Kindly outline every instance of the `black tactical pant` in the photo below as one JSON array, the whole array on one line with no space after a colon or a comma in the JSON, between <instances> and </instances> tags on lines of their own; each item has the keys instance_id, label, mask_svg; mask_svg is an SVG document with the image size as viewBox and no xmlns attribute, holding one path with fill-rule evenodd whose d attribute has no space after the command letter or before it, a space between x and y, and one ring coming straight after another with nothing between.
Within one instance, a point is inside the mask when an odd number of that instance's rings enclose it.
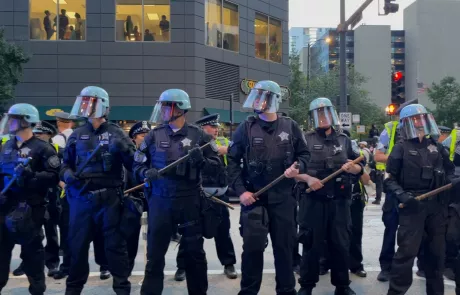
<instances>
[{"instance_id":1,"label":"black tactical pant","mask_svg":"<svg viewBox=\"0 0 460 295\"><path fill-rule=\"evenodd\" d=\"M214 238L216 249L217 255L220 262L223 266L236 264L236 257L234 248L230 233L231 224L230 219L229 209L222 205L215 206L220 210L221 221L218 228L217 234ZM179 249L176 260L178 269L185 269L185 248L183 243L179 244ZM223 197L222 200L228 202L228 198Z\"/></svg>"},{"instance_id":2,"label":"black tactical pant","mask_svg":"<svg viewBox=\"0 0 460 295\"><path fill-rule=\"evenodd\" d=\"M363 226L363 216L365 205L365 201L361 199L361 196L357 196L352 199L350 209L352 227L351 230L349 265L349 269L353 272L363 270L363 265L362 263L363 259L362 248Z\"/></svg>"},{"instance_id":3,"label":"black tactical pant","mask_svg":"<svg viewBox=\"0 0 460 295\"><path fill-rule=\"evenodd\" d=\"M286 195L286 198L281 203L269 204L256 203L256 206L264 206L268 215L269 224L268 229L272 244L275 262L276 280L276 291L277 295L295 295L295 279L293 269L292 255L294 246L294 234L295 222L293 214L295 206L295 199L290 195ZM251 245L245 241L245 231L249 227L240 218L241 227L240 230L243 237L242 270L241 291L237 294L242 295L255 295L259 293L260 287L262 282L264 258L267 236L260 238L264 239L258 243L262 246L257 249L252 249ZM254 206L243 207L243 205L241 215L247 210L252 210ZM256 220L256 223L261 222Z\"/></svg>"},{"instance_id":4,"label":"black tactical pant","mask_svg":"<svg viewBox=\"0 0 460 295\"><path fill-rule=\"evenodd\" d=\"M138 251L140 234L141 228L141 221L140 217L138 221L136 224L132 224L132 235L126 238L127 242L127 247L129 262L129 266L130 272L132 272L134 268L137 255Z\"/></svg>"},{"instance_id":5,"label":"black tactical pant","mask_svg":"<svg viewBox=\"0 0 460 295\"><path fill-rule=\"evenodd\" d=\"M108 260L107 259L105 247L105 239L103 231L100 229L96 229L93 239L93 244L94 258L97 265L99 265L100 271L105 271L109 270Z\"/></svg>"},{"instance_id":6,"label":"black tactical pant","mask_svg":"<svg viewBox=\"0 0 460 295\"><path fill-rule=\"evenodd\" d=\"M26 243L21 244L21 258L23 259L22 266L24 271L27 276L29 283L29 292L33 295L43 295L46 289L44 268L45 270L45 254L43 244L44 235L40 225L40 229L36 230L37 234L32 239ZM6 285L8 281L13 248L18 242L11 233L10 234L4 225L4 217L0 215L0 237L1 235L0 244L0 292ZM41 213L44 217L44 207Z\"/></svg>"},{"instance_id":7,"label":"black tactical pant","mask_svg":"<svg viewBox=\"0 0 460 295\"><path fill-rule=\"evenodd\" d=\"M44 224L45 234L46 239L45 254L45 264L48 269L54 269L58 268L60 263L59 250L60 250L58 232L58 226L60 222L60 217L62 210L62 208L55 194L51 193L50 194L49 204L47 205L48 217Z\"/></svg>"},{"instance_id":8,"label":"black tactical pant","mask_svg":"<svg viewBox=\"0 0 460 295\"><path fill-rule=\"evenodd\" d=\"M390 271L391 269L393 259L395 252L396 235L399 223L398 209L396 207L394 200L390 194L386 194L385 202L382 208L383 209L382 218L385 227L381 252L379 258L380 266L382 271Z\"/></svg>"},{"instance_id":9,"label":"black tactical pant","mask_svg":"<svg viewBox=\"0 0 460 295\"><path fill-rule=\"evenodd\" d=\"M325 196L321 196L314 194L301 197L299 216L300 230L299 235L308 235L309 245L304 244L300 272L299 284L306 289L314 288L319 280L319 261L322 253L325 239L327 243L331 272L331 283L337 287L345 287L349 286L349 265L348 260L349 256L351 229L350 204L350 200L343 198L331 199Z\"/></svg>"},{"instance_id":10,"label":"black tactical pant","mask_svg":"<svg viewBox=\"0 0 460 295\"><path fill-rule=\"evenodd\" d=\"M88 253L90 244L96 235L103 237L104 242L105 258L107 259L109 270L113 277L113 289L117 295L121 295L130 294L131 285L128 280L129 274L129 265L125 239L121 235L119 227L122 210L121 199L121 190L117 189L108 189L103 195L99 195L89 199L83 196L79 197L78 196L68 195L70 211L69 238L69 244L71 256L71 262L69 274L67 281L66 295L81 294L88 277L89 273Z\"/></svg>"},{"instance_id":11,"label":"black tactical pant","mask_svg":"<svg viewBox=\"0 0 460 295\"><path fill-rule=\"evenodd\" d=\"M385 175L385 171L376 170L376 177L375 181L376 187L376 200L380 201L382 197L383 187L383 183Z\"/></svg>"},{"instance_id":12,"label":"black tactical pant","mask_svg":"<svg viewBox=\"0 0 460 295\"><path fill-rule=\"evenodd\" d=\"M399 226L397 234L398 249L394 257L391 269L390 284L388 295L399 295L406 294L412 283L413 277L412 268L422 242L425 231L426 233L423 262L425 264L426 286L427 295L437 295L444 294L443 274L445 251L445 241L447 218L447 208L434 200L420 202L418 210L413 210L413 208L404 208L399 210Z\"/></svg>"},{"instance_id":13,"label":"black tactical pant","mask_svg":"<svg viewBox=\"0 0 460 295\"><path fill-rule=\"evenodd\" d=\"M168 198L168 199L157 196L150 196L149 201L148 228L148 237L147 262L143 284L141 290L141 295L161 295L164 287L164 278L165 256L169 246L173 230L174 224L179 224L179 232L182 236L181 241L185 250L184 257L188 295L203 295L207 293L208 286L207 273L207 265L206 256L203 247L204 239L202 235L201 216L201 196L199 192L195 194L188 197Z\"/></svg>"},{"instance_id":14,"label":"black tactical pant","mask_svg":"<svg viewBox=\"0 0 460 295\"><path fill-rule=\"evenodd\" d=\"M301 256L299 253L299 242L297 241L298 227L299 224L298 219L298 210L297 202L294 210L295 230L295 237L293 251L293 267L300 266Z\"/></svg>"},{"instance_id":15,"label":"black tactical pant","mask_svg":"<svg viewBox=\"0 0 460 295\"><path fill-rule=\"evenodd\" d=\"M60 248L63 253L63 260L60 266L59 265L59 270L65 274L68 274L70 265L70 251L68 242L69 234L69 206L67 196L63 197L65 198L60 199L60 203L62 208L62 211L60 215L59 227L60 231Z\"/></svg>"}]
</instances>

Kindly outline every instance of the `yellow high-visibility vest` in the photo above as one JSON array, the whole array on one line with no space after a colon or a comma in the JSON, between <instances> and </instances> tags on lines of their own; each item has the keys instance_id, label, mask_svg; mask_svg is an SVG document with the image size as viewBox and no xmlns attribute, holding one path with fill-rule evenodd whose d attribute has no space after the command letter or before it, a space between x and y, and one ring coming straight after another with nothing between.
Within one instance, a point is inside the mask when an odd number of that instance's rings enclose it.
<instances>
[{"instance_id":1,"label":"yellow high-visibility vest","mask_svg":"<svg viewBox=\"0 0 460 295\"><path fill-rule=\"evenodd\" d=\"M217 146L228 146L229 144L229 140L227 138L223 137L218 137L216 141ZM225 166L229 165L228 164L227 156L226 154L224 155L223 156Z\"/></svg>"},{"instance_id":2,"label":"yellow high-visibility vest","mask_svg":"<svg viewBox=\"0 0 460 295\"><path fill-rule=\"evenodd\" d=\"M398 121L393 121L385 124L385 128L389 137L389 141L387 150L385 154L388 155L390 154L394 146L395 142L396 131L399 123ZM385 163L377 162L376 165L376 169L381 171L385 171L386 167ZM390 129L390 124L392 124L391 128Z\"/></svg>"},{"instance_id":3,"label":"yellow high-visibility vest","mask_svg":"<svg viewBox=\"0 0 460 295\"><path fill-rule=\"evenodd\" d=\"M54 149L55 147L56 152L59 152L59 145L55 143L53 143Z\"/></svg>"},{"instance_id":4,"label":"yellow high-visibility vest","mask_svg":"<svg viewBox=\"0 0 460 295\"><path fill-rule=\"evenodd\" d=\"M4 145L8 140L8 139L6 136L2 138L2 145Z\"/></svg>"},{"instance_id":5,"label":"yellow high-visibility vest","mask_svg":"<svg viewBox=\"0 0 460 295\"><path fill-rule=\"evenodd\" d=\"M455 128L451 133L451 137L450 150L449 157L451 161L454 161L455 149L456 149L457 137L457 131Z\"/></svg>"}]
</instances>

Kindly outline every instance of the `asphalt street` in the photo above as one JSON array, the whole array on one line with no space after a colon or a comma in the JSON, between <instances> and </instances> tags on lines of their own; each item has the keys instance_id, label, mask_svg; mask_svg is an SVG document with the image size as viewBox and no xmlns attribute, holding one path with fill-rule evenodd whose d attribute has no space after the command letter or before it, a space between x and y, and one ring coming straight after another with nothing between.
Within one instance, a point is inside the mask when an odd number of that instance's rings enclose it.
<instances>
[{"instance_id":1,"label":"asphalt street","mask_svg":"<svg viewBox=\"0 0 460 295\"><path fill-rule=\"evenodd\" d=\"M388 283L377 282L376 277L380 269L378 261L384 229L381 219L381 206L369 204L365 210L363 245L364 266L368 274L368 278L360 278L350 275L352 282L351 287L360 295L366 294L379 295L387 294ZM234 295L238 293L240 279L230 280L223 275L223 269L217 257L213 240L206 240L205 247L208 262L209 278L209 295ZM178 248L176 243L172 242L167 255L165 273L166 274L164 295L174 295L187 294L185 282L176 283L173 279L176 268L176 256ZM95 263L91 246L90 249L90 277L82 294L95 294L99 295L114 294L111 288L111 280L103 281L99 280L99 268ZM265 295L275 295L275 279L272 247L268 246L265 252L264 277L260 294ZM236 267L239 273L241 268L240 261L242 249L242 241L239 235L238 227L239 217L239 205L235 204L235 210L231 210L231 221L232 225L231 232L238 260ZM145 251L141 235L139 251L134 272L131 281L133 294L139 294L140 286L143 276ZM28 294L28 283L26 277L16 277L10 276L10 280L1 295L17 295ZM334 294L334 288L330 283L329 275L322 276L318 286L313 293L319 295ZM65 280L58 281L51 279L47 279L47 294L64 294L65 286ZM412 286L407 294L412 295L426 294L425 289L425 280L416 276L414 267L414 280ZM11 266L11 270L15 269L20 263L20 247L15 247ZM454 295L455 282L445 279L445 295ZM370 189L370 194L374 190Z\"/></svg>"}]
</instances>

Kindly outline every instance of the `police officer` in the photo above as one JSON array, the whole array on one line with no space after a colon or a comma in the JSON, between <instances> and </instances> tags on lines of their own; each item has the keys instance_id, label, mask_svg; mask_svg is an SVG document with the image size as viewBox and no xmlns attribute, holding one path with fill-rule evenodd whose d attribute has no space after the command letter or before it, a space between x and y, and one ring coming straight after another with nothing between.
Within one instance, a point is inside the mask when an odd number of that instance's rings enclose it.
<instances>
[{"instance_id":1,"label":"police officer","mask_svg":"<svg viewBox=\"0 0 460 295\"><path fill-rule=\"evenodd\" d=\"M135 260L137 255L139 243L139 237L141 229L141 216L139 216L139 220L135 221L130 225L131 229L131 235L127 237L127 245L130 268L131 273L135 264ZM129 135L138 150L145 137L151 130L151 124L146 121L140 121L133 125L129 131ZM142 191L135 191L131 193L131 197L136 199L141 205L142 203L143 211L147 211L147 202ZM131 188L139 184L133 180L133 173L129 173L128 171L125 171L125 189Z\"/></svg>"},{"instance_id":2,"label":"police officer","mask_svg":"<svg viewBox=\"0 0 460 295\"><path fill-rule=\"evenodd\" d=\"M209 146L199 149L212 138L196 126L187 123L185 117L186 112L191 108L189 95L181 89L169 89L162 93L153 111L150 121L159 124L146 137L136 153L133 168L136 177L139 182L148 182L148 188L145 192L148 197L149 210L148 219L148 236L147 263L141 293L143 295L162 295L164 280L165 255L168 249L174 225L179 223L179 231L182 235L181 241L184 245L185 252L184 256L188 293L196 295L206 294L208 286L207 275L207 264L203 247L205 226L201 221L201 203L203 199L201 189L201 173L217 174L221 166L217 153ZM166 171L160 175L158 171L187 154L191 155L188 160Z\"/></svg>"},{"instance_id":3,"label":"police officer","mask_svg":"<svg viewBox=\"0 0 460 295\"><path fill-rule=\"evenodd\" d=\"M228 198L226 194L228 188L227 179L226 167L228 163L227 155L228 139L220 137L218 137L219 121L219 114L212 114L199 119L195 124L201 127L205 133L209 134L216 142L221 160L222 164L219 173L213 174L202 173L202 183L205 193L215 196L228 203ZM236 260L234 248L230 233L230 217L228 208L221 206L215 206L219 209L220 222L217 231L217 235L214 237L216 249L219 260L224 267L224 274L230 279L237 279L237 274L234 267ZM183 258L184 252L183 244L180 244L177 258L177 264L178 270L176 271L175 280L180 281L185 279L185 263Z\"/></svg>"},{"instance_id":4,"label":"police officer","mask_svg":"<svg viewBox=\"0 0 460 295\"><path fill-rule=\"evenodd\" d=\"M229 174L230 183L234 183L234 188L241 201L240 232L243 238L242 269L241 289L238 295L255 294L259 292L262 280L263 262L268 233L270 233L275 260L276 278L276 291L278 295L296 294L293 267L293 256L295 228L294 211L297 202L291 193L295 182L292 178L305 170L309 156L304 137L297 123L290 118L277 115L281 98L281 90L279 85L272 81L259 81L251 91L242 108L253 110L257 114L247 118L236 130L228 150ZM253 194L283 174L288 178L281 181L257 198ZM243 167L240 166L243 158Z\"/></svg>"},{"instance_id":5,"label":"police officer","mask_svg":"<svg viewBox=\"0 0 460 295\"><path fill-rule=\"evenodd\" d=\"M398 247L392 263L388 295L405 294L411 286L412 280L412 265L421 245L424 231L427 235L425 253L427 294L444 294L444 287L442 273L444 265L446 225L447 206L449 199L443 194L421 201L415 200L416 196L426 193L451 181L454 173L454 165L449 159L449 154L436 140L440 134L433 116L420 103L404 107L401 111L400 116L401 133L404 139L396 144L388 158L386 170L389 175L384 184L384 190L394 196L398 203L403 204L404 208L399 210Z\"/></svg>"},{"instance_id":6,"label":"police officer","mask_svg":"<svg viewBox=\"0 0 460 295\"><path fill-rule=\"evenodd\" d=\"M393 258L395 252L396 234L398 226L398 207L391 194L385 194L385 201L382 207L382 220L385 227L381 251L379 259L381 270L377 277L377 280L384 282L389 280L390 271ZM385 174L386 164L388 157L396 143L401 140L399 129L399 112L406 106L417 103L419 99L415 99L402 104L395 112L394 120L386 123L384 129L380 135L376 149L374 159L376 162L377 175L376 186L377 195L376 199L379 205L381 194L383 191L383 182ZM375 201L373 204L377 204Z\"/></svg>"},{"instance_id":7,"label":"police officer","mask_svg":"<svg viewBox=\"0 0 460 295\"><path fill-rule=\"evenodd\" d=\"M42 227L45 219L46 205L45 197L49 188L57 186L60 161L54 148L48 143L33 136L33 126L39 122L39 113L33 105L20 103L12 106L7 113L9 133L15 136L2 146L0 157L0 172L3 177L0 185L3 189L13 181L12 186L7 190L0 203L0 232L2 236L0 240L0 292L5 286L8 280L12 251L15 244L20 244L22 249L23 269L30 283L29 292L34 295L44 294L46 288L44 271L45 255L42 243L44 237ZM31 158L27 163L27 158Z\"/></svg>"},{"instance_id":8,"label":"police officer","mask_svg":"<svg viewBox=\"0 0 460 295\"><path fill-rule=\"evenodd\" d=\"M319 258L324 241L327 240L329 254L331 258L331 283L336 286L335 295L354 295L355 293L349 286L348 261L350 242L349 229L351 225L350 210L350 203L352 184L352 175L360 175L364 172L362 164L354 164L350 161L359 157L359 150L353 150L351 140L341 132L337 114L330 100L326 98L318 98L311 102L309 110L315 130L306 134L306 139L311 158L307 166L307 174L301 175L298 178L308 184L312 192L301 197L299 218L300 226L299 241L304 245L299 280L301 287L299 294L303 295L312 294L312 290L319 280ZM323 185L319 180L342 168L345 172Z\"/></svg>"},{"instance_id":9,"label":"police officer","mask_svg":"<svg viewBox=\"0 0 460 295\"><path fill-rule=\"evenodd\" d=\"M71 115L87 117L88 121L85 125L76 129L68 139L61 172L61 180L66 183L66 192L70 209L69 241L71 256L71 263L67 282L66 295L81 294L89 273L88 260L88 247L96 233L104 238L105 253L108 261L109 269L113 277L113 289L117 295L130 293L131 286L128 280L129 272L129 266L126 241L121 232L119 226L122 221L122 205L123 165L131 171L134 152L134 145L120 127L107 121L109 110L109 95L104 89L94 86L88 86L83 89L74 104ZM96 148L100 149L94 152Z\"/></svg>"}]
</instances>

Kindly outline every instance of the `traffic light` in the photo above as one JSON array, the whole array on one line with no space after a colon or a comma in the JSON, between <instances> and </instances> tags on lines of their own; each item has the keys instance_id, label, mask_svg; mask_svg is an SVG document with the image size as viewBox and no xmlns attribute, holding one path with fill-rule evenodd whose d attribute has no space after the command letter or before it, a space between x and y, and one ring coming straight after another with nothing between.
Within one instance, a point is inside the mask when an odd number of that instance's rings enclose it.
<instances>
[{"instance_id":1,"label":"traffic light","mask_svg":"<svg viewBox=\"0 0 460 295\"><path fill-rule=\"evenodd\" d=\"M385 109L385 111L388 116L392 116L395 115L396 110L399 108L399 104L393 103L391 104L389 104Z\"/></svg>"},{"instance_id":2,"label":"traffic light","mask_svg":"<svg viewBox=\"0 0 460 295\"><path fill-rule=\"evenodd\" d=\"M391 103L400 104L404 103L405 101L405 93L404 76L402 72L398 71L393 73L392 72L391 81Z\"/></svg>"},{"instance_id":3,"label":"traffic light","mask_svg":"<svg viewBox=\"0 0 460 295\"><path fill-rule=\"evenodd\" d=\"M393 3L391 3L397 1L395 0L385 0L384 9L384 14L387 15L391 13L395 13L398 12L399 8L399 4Z\"/></svg>"}]
</instances>

